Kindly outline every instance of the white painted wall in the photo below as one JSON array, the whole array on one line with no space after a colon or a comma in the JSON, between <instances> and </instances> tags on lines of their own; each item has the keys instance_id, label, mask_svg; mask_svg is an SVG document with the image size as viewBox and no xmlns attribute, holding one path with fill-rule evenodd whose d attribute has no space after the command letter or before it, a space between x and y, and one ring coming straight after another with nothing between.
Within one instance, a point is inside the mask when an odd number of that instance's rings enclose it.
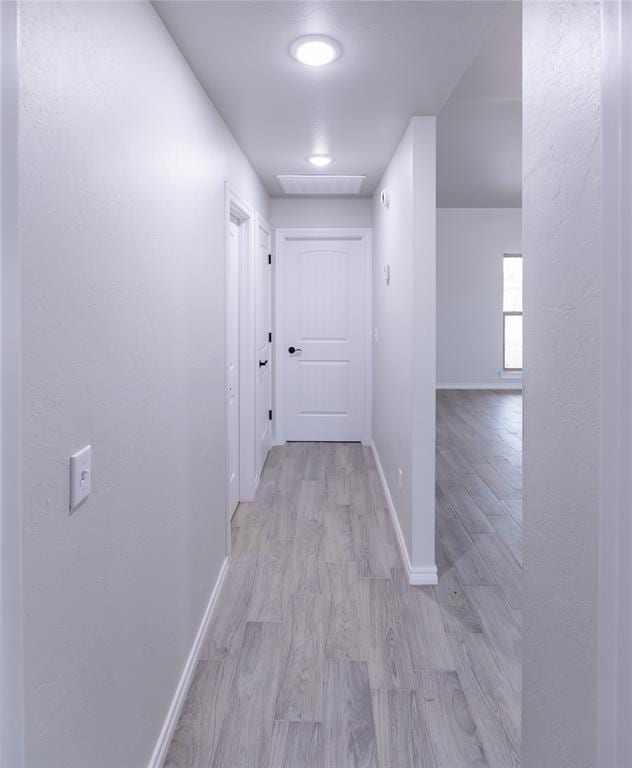
<instances>
[{"instance_id":1,"label":"white painted wall","mask_svg":"<svg viewBox=\"0 0 632 768\"><path fill-rule=\"evenodd\" d=\"M413 119L378 186L373 202L374 248L374 323L378 340L374 344L374 398L373 437L413 568L432 573L434 568L434 461L436 360L435 335L435 258L436 123L434 117L418 117ZM391 196L388 210L380 206L379 191L385 187ZM383 266L391 264L391 285L385 285ZM404 470L401 489L398 483L398 468Z\"/></svg>"},{"instance_id":2,"label":"white painted wall","mask_svg":"<svg viewBox=\"0 0 632 768\"><path fill-rule=\"evenodd\" d=\"M522 253L521 209L465 208L437 209L437 381L439 386L472 385L499 386L500 373L503 368L502 261L504 253Z\"/></svg>"},{"instance_id":3,"label":"white painted wall","mask_svg":"<svg viewBox=\"0 0 632 768\"><path fill-rule=\"evenodd\" d=\"M431 117L414 118L411 124L413 132L413 214L412 341L411 347L412 359L412 544L411 559L413 570L418 571L420 584L436 581L435 549L435 490L436 378L436 118Z\"/></svg>"},{"instance_id":4,"label":"white painted wall","mask_svg":"<svg viewBox=\"0 0 632 768\"><path fill-rule=\"evenodd\" d=\"M524 5L524 87L523 212L525 348L524 410L525 426L524 457L523 764L526 768L593 767L596 762L597 641L599 512L601 227L600 66L600 4L595 2L544 2L529 0Z\"/></svg>"},{"instance_id":5,"label":"white painted wall","mask_svg":"<svg viewBox=\"0 0 632 768\"><path fill-rule=\"evenodd\" d=\"M273 228L290 227L312 227L319 228L342 227L348 228L357 227L372 227L372 202L370 198L272 198L270 202L271 216L271 224Z\"/></svg>"},{"instance_id":6,"label":"white painted wall","mask_svg":"<svg viewBox=\"0 0 632 768\"><path fill-rule=\"evenodd\" d=\"M147 766L225 554L224 305L224 180L265 216L269 215L267 194L149 3L21 3L20 246L22 263L25 652L26 680L26 761L29 766ZM89 442L93 448L93 493L84 505L68 514L68 456Z\"/></svg>"}]
</instances>

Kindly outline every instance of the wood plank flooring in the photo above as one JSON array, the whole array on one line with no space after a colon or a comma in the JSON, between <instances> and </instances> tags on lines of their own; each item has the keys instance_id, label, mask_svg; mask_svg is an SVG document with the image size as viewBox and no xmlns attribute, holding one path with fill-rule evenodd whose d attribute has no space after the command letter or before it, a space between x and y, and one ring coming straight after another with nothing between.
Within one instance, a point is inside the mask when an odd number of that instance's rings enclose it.
<instances>
[{"instance_id":1,"label":"wood plank flooring","mask_svg":"<svg viewBox=\"0 0 632 768\"><path fill-rule=\"evenodd\" d=\"M442 391L437 393L437 558L439 586L425 588L408 586L371 451L357 444L295 443L271 450L254 503L240 505L233 519L233 549L227 575L165 765L171 768L476 768L507 768L520 765L521 433L521 397L509 392Z\"/></svg>"}]
</instances>

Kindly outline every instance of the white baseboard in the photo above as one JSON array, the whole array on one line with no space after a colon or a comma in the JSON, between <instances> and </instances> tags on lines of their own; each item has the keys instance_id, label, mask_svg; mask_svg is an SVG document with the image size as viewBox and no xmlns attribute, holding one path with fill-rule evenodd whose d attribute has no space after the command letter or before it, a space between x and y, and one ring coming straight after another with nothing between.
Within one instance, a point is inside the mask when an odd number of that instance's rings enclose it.
<instances>
[{"instance_id":1,"label":"white baseboard","mask_svg":"<svg viewBox=\"0 0 632 768\"><path fill-rule=\"evenodd\" d=\"M423 567L412 567L409 571L409 582L411 585L418 586L434 585L438 584L438 574L436 565Z\"/></svg>"},{"instance_id":2,"label":"white baseboard","mask_svg":"<svg viewBox=\"0 0 632 768\"><path fill-rule=\"evenodd\" d=\"M148 768L161 768L167 755L169 746L180 716L198 659L211 617L219 596L227 570L228 558L225 557L193 644L185 665L149 763Z\"/></svg>"},{"instance_id":3,"label":"white baseboard","mask_svg":"<svg viewBox=\"0 0 632 768\"><path fill-rule=\"evenodd\" d=\"M505 380L492 383L436 383L436 390L510 390L521 391L523 387L521 380Z\"/></svg>"},{"instance_id":4,"label":"white baseboard","mask_svg":"<svg viewBox=\"0 0 632 768\"><path fill-rule=\"evenodd\" d=\"M438 583L437 569L435 564L428 566L413 566L411 562L392 498L375 443L371 441L371 447L372 451L387 503L390 514L391 520L398 544L404 567L408 575L409 583L416 586L435 585Z\"/></svg>"}]
</instances>

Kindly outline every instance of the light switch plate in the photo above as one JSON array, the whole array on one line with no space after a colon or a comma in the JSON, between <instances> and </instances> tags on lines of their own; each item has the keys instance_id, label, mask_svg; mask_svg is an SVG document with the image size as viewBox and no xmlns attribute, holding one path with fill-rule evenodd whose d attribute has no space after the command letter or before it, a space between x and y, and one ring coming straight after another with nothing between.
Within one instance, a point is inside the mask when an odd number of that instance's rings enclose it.
<instances>
[{"instance_id":1,"label":"light switch plate","mask_svg":"<svg viewBox=\"0 0 632 768\"><path fill-rule=\"evenodd\" d=\"M74 509L88 497L91 491L92 468L91 467L91 446L89 445L70 457L70 510Z\"/></svg>"}]
</instances>

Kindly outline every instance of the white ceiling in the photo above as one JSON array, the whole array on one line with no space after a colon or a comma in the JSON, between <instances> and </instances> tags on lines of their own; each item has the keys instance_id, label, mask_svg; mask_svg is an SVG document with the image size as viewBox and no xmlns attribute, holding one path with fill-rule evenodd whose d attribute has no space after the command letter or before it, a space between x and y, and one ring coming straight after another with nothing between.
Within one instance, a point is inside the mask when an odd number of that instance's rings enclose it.
<instances>
[{"instance_id":1,"label":"white ceiling","mask_svg":"<svg viewBox=\"0 0 632 768\"><path fill-rule=\"evenodd\" d=\"M439 207L521 207L522 83L522 49L521 2L512 2L500 13L489 36L438 116L437 145L437 203Z\"/></svg>"},{"instance_id":2,"label":"white ceiling","mask_svg":"<svg viewBox=\"0 0 632 768\"><path fill-rule=\"evenodd\" d=\"M275 175L317 172L304 159L311 153L331 153L337 159L324 173L368 176L361 194L370 195L413 115L437 115L488 36L507 3L483 0L403 2L397 0L366 2L292 0L253 2L246 1L156 0L155 7L192 68L273 197L283 195ZM329 66L315 68L303 66L289 57L288 46L300 35L318 33L334 36L343 46L342 56Z\"/></svg>"}]
</instances>

